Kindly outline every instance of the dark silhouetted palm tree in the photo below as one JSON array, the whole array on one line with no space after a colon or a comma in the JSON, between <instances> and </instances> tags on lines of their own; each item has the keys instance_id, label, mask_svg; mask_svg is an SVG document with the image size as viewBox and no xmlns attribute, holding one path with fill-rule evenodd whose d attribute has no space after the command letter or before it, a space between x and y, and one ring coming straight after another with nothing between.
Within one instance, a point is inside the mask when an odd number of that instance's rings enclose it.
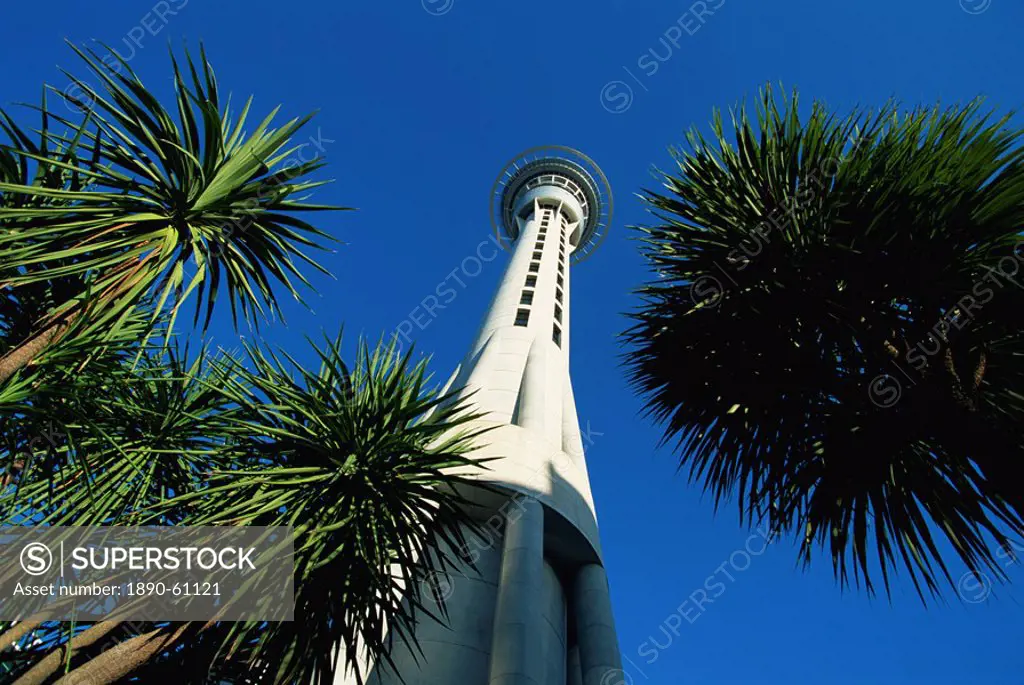
<instances>
[{"instance_id":1,"label":"dark silhouetted palm tree","mask_svg":"<svg viewBox=\"0 0 1024 685\"><path fill-rule=\"evenodd\" d=\"M663 189L644 193L656 222L641 229L642 248L656 277L640 290L627 357L632 380L693 478L713 494L717 503L734 498L744 521L798 534L805 563L817 548L828 549L837 579L874 588L880 573L888 594L892 570L905 567L923 599L938 591L937 580L955 581L947 560L958 556L970 571L1003 577L1007 536L1024 532L1024 259L1024 149L1011 117L981 116L980 103L902 111L892 102L877 112L837 116L817 102L801 119L796 98L780 100L768 89L762 94L754 122L743 107L733 113L731 133L716 112L711 141L693 130L684 149L672 149L676 169L660 174Z\"/></svg>"}]
</instances>

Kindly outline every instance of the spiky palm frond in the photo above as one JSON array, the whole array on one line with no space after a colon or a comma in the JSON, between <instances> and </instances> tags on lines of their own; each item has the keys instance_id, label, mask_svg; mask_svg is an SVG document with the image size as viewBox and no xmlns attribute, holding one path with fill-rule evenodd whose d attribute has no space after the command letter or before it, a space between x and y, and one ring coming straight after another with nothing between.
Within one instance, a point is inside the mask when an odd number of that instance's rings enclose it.
<instances>
[{"instance_id":1,"label":"spiky palm frond","mask_svg":"<svg viewBox=\"0 0 1024 685\"><path fill-rule=\"evenodd\" d=\"M980 104L903 112L892 102L877 112L836 117L818 102L801 121L796 97L781 102L767 88L752 122L744 107L733 113L731 138L717 112L710 141L692 129L686 149L673 149L676 170L660 173L663 189L644 193L657 224L640 228L643 250L658 278L641 289L627 359L632 379L694 480L702 481L717 502L736 495L742 519L801 534L801 557L808 563L816 546L828 548L838 580L873 587L879 572L888 593L891 571L904 566L923 599L950 576L942 539L970 570L1004 576L995 556L1006 535L1024 533L1024 325L1019 318L1024 292L997 271L1024 260L1024 150L1010 117L980 116Z\"/></svg>"},{"instance_id":2,"label":"spiky palm frond","mask_svg":"<svg viewBox=\"0 0 1024 685\"><path fill-rule=\"evenodd\" d=\"M30 415L8 420L23 435L45 434L48 426L59 426L62 438L57 448L62 458L38 461L21 474L19 486L0 498L0 523L30 522L34 525L136 525L142 515L153 505L198 488L215 463L229 462L232 457L233 416L240 410L220 389L233 378L227 366L205 347L192 354L169 345L121 360L120 366L91 368L87 377L76 379L71 397L60 396L58 402L36 400ZM156 526L178 524L180 514L169 510Z\"/></svg>"}]
</instances>

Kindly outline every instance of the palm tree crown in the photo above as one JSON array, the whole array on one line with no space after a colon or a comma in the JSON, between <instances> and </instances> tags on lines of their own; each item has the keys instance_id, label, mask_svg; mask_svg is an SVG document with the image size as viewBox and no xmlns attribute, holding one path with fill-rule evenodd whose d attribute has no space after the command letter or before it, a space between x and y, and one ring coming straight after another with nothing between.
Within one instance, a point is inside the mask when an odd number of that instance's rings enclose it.
<instances>
[{"instance_id":1,"label":"palm tree crown","mask_svg":"<svg viewBox=\"0 0 1024 685\"><path fill-rule=\"evenodd\" d=\"M1001 576L994 554L1007 533L1024 532L1024 460L1024 323L1019 315L1024 299L1016 274L1024 258L1024 151L1010 118L981 117L979 104L902 112L892 102L874 114L855 112L839 118L817 102L802 121L796 96L782 102L766 89L753 123L744 107L733 113L731 140L716 112L711 141L692 129L687 150L673 149L676 170L660 174L664 190L644 193L656 224L640 229L643 250L658 278L641 289L642 303L627 334L629 373L693 477L721 500L735 494L742 519L798 532L805 563L816 546L828 547L840 582L865 582L869 591L880 572L888 593L890 571L904 565L922 596L936 591L936 578L952 579L939 546L944 539L973 572L986 568Z\"/></svg>"}]
</instances>

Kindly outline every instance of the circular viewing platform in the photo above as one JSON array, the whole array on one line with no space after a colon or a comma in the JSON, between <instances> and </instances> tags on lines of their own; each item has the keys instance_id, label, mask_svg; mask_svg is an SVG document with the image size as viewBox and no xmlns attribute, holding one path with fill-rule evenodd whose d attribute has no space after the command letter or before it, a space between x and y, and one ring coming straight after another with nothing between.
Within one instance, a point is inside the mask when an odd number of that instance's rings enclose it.
<instances>
[{"instance_id":1,"label":"circular viewing platform","mask_svg":"<svg viewBox=\"0 0 1024 685\"><path fill-rule=\"evenodd\" d=\"M514 215L522 195L536 188L547 186L571 194L582 210L580 236L571 255L571 263L575 264L588 257L604 239L610 224L613 206L611 188L603 172L592 159L575 149L563 146L540 146L523 152L508 163L496 180L492 189L491 206L492 225L499 241L507 250L518 237L518 225Z\"/></svg>"}]
</instances>

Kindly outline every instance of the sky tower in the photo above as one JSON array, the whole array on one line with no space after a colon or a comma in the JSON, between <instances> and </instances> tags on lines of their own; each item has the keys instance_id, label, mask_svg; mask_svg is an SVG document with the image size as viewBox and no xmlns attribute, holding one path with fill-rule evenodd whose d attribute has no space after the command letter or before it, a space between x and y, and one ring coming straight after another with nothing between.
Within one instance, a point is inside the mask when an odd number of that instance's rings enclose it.
<instances>
[{"instance_id":1,"label":"sky tower","mask_svg":"<svg viewBox=\"0 0 1024 685\"><path fill-rule=\"evenodd\" d=\"M426 619L416 630L424 654L418 659L402 644L392 654L408 685L623 685L624 679L585 457L584 438L578 418L569 371L570 323L570 266L587 258L605 237L612 213L612 197L606 177L590 158L570 148L549 146L528 150L505 166L492 191L492 220L499 242L511 252L511 260L471 347L452 377L453 387L464 387L491 430L479 452L480 457L499 457L482 477L504 494L474 493L489 538L470 551L478 569L448 574L436 584L446 598L449 626ZM390 685L401 681L382 669L369 682Z\"/></svg>"}]
</instances>

